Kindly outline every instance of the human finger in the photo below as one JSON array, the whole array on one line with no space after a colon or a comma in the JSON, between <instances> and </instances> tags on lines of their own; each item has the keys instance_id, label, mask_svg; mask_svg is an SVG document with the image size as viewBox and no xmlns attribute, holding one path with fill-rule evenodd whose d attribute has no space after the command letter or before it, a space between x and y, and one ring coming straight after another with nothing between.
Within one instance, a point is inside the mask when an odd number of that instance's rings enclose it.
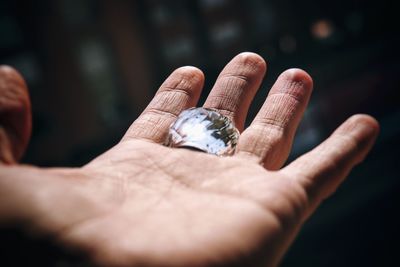
<instances>
[{"instance_id":1,"label":"human finger","mask_svg":"<svg viewBox=\"0 0 400 267\"><path fill-rule=\"evenodd\" d=\"M222 114L228 117L234 122L236 127L241 131L243 128L249 107L261 83L266 71L266 64L263 58L254 53L244 52L233 58L225 67L220 74L217 80L204 104L204 108L210 108L215 109Z\"/></svg>"},{"instance_id":2,"label":"human finger","mask_svg":"<svg viewBox=\"0 0 400 267\"><path fill-rule=\"evenodd\" d=\"M21 75L14 69L8 66L0 66L0 162L8 164L17 162L22 156L27 146L31 132L31 106L28 92L26 84Z\"/></svg>"},{"instance_id":3,"label":"human finger","mask_svg":"<svg viewBox=\"0 0 400 267\"><path fill-rule=\"evenodd\" d=\"M190 107L196 106L198 100L204 83L204 75L199 69L189 66L185 66L177 69L170 75L160 87L153 99L144 111L128 130L123 139L124 140L135 138L146 139L154 142L163 143L169 127L181 111Z\"/></svg>"},{"instance_id":4,"label":"human finger","mask_svg":"<svg viewBox=\"0 0 400 267\"><path fill-rule=\"evenodd\" d=\"M262 107L250 126L243 132L239 141L237 149L237 155L250 158L262 164L266 169L279 169L284 163L288 157L295 133L310 97L313 85L312 79L305 71L298 69L289 69L281 74L270 91Z\"/></svg>"},{"instance_id":5,"label":"human finger","mask_svg":"<svg viewBox=\"0 0 400 267\"><path fill-rule=\"evenodd\" d=\"M379 124L375 119L367 115L354 115L344 122L328 139L311 151L297 159L280 171L301 184L307 194L312 206L316 206L324 199L331 195L345 178L354 166L363 160L371 148L379 132Z\"/></svg>"}]
</instances>

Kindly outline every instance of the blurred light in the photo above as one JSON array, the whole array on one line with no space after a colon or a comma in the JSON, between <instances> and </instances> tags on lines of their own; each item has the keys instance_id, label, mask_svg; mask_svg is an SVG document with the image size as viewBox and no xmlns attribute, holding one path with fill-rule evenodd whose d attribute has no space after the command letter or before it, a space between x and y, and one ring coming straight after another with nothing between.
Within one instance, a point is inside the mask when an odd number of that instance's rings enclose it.
<instances>
[{"instance_id":1,"label":"blurred light","mask_svg":"<svg viewBox=\"0 0 400 267\"><path fill-rule=\"evenodd\" d=\"M61 14L65 23L70 26L78 26L83 24L88 23L92 20L94 9L93 11L92 6L90 0L73 1L65 0L59 0L58 3Z\"/></svg>"},{"instance_id":2,"label":"blurred light","mask_svg":"<svg viewBox=\"0 0 400 267\"><path fill-rule=\"evenodd\" d=\"M108 61L104 48L98 40L91 40L86 42L82 42L80 47L79 56L81 65L86 73L95 75L95 74L107 71Z\"/></svg>"},{"instance_id":3,"label":"blurred light","mask_svg":"<svg viewBox=\"0 0 400 267\"><path fill-rule=\"evenodd\" d=\"M330 21L322 19L314 23L311 28L311 32L314 37L318 39L326 39L330 37L333 33L334 29L333 25Z\"/></svg>"},{"instance_id":4,"label":"blurred light","mask_svg":"<svg viewBox=\"0 0 400 267\"><path fill-rule=\"evenodd\" d=\"M232 22L228 22L213 27L211 33L211 38L216 45L222 47L233 42L238 39L241 33L241 28L239 24L237 22L231 21Z\"/></svg>"},{"instance_id":5,"label":"blurred light","mask_svg":"<svg viewBox=\"0 0 400 267\"><path fill-rule=\"evenodd\" d=\"M282 52L287 53L292 53L296 50L297 46L297 42L295 38L291 35L285 35L281 37L279 41L279 46Z\"/></svg>"},{"instance_id":6,"label":"blurred light","mask_svg":"<svg viewBox=\"0 0 400 267\"><path fill-rule=\"evenodd\" d=\"M164 6L162 5L160 5L151 10L151 14L150 14L153 21L158 25L162 25L168 23L171 19L171 14L168 9Z\"/></svg>"},{"instance_id":7,"label":"blurred light","mask_svg":"<svg viewBox=\"0 0 400 267\"><path fill-rule=\"evenodd\" d=\"M192 55L194 52L194 44L192 40L188 38L184 37L182 37L173 40L164 44L163 47L163 53L167 60L171 62L176 61L182 58L185 58Z\"/></svg>"},{"instance_id":8,"label":"blurred light","mask_svg":"<svg viewBox=\"0 0 400 267\"><path fill-rule=\"evenodd\" d=\"M30 52L24 52L26 53L22 53L17 56L12 58L5 62L6 64L10 65L19 70L29 85L32 85L41 81L42 73L37 57L32 53Z\"/></svg>"},{"instance_id":9,"label":"blurred light","mask_svg":"<svg viewBox=\"0 0 400 267\"><path fill-rule=\"evenodd\" d=\"M100 116L108 126L112 126L118 123L121 118L117 107L119 101L118 92L112 74L112 66L108 51L101 40L97 38L92 38L80 42L78 46L77 54L87 87L90 91L95 100Z\"/></svg>"},{"instance_id":10,"label":"blurred light","mask_svg":"<svg viewBox=\"0 0 400 267\"><path fill-rule=\"evenodd\" d=\"M200 0L199 3L204 9L211 9L221 7L226 5L229 1L230 0Z\"/></svg>"},{"instance_id":11,"label":"blurred light","mask_svg":"<svg viewBox=\"0 0 400 267\"><path fill-rule=\"evenodd\" d=\"M278 22L277 21L277 16L278 12L273 6L268 3L266 3L259 1L252 1L248 3L251 10L252 15L249 19L253 22L254 26L255 27L250 29L258 34L267 35L262 37L268 38L278 30L276 26Z\"/></svg>"}]
</instances>

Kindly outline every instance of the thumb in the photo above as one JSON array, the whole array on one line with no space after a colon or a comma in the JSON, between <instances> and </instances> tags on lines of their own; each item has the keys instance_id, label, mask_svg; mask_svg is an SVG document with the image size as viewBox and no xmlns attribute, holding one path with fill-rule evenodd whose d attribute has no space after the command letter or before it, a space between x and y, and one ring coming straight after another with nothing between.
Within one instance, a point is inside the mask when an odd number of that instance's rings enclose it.
<instances>
[{"instance_id":1,"label":"thumb","mask_svg":"<svg viewBox=\"0 0 400 267\"><path fill-rule=\"evenodd\" d=\"M31 132L31 106L28 92L26 84L24 80L18 72L12 68L7 66L0 66L0 162L7 164L12 164L17 162L22 156L27 146Z\"/></svg>"}]
</instances>

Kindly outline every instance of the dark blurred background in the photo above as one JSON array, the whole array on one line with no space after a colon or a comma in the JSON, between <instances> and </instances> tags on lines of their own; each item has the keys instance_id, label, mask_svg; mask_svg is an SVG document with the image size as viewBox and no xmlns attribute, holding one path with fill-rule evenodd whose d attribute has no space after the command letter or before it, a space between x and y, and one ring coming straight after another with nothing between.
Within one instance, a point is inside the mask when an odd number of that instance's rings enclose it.
<instances>
[{"instance_id":1,"label":"dark blurred background","mask_svg":"<svg viewBox=\"0 0 400 267\"><path fill-rule=\"evenodd\" d=\"M283 70L292 67L304 68L314 79L314 93L296 138L290 160L317 145L340 123L353 113L370 113L380 121L382 130L376 146L363 164L357 167L334 197L328 200L306 224L281 266L400 266L398 255L400 187L399 171L400 127L400 63L398 10L388 1L338 0L334 1L255 0L137 1L52 0L36 1L4 1L0 2L0 63L14 66L24 75L29 86L33 105L33 137L23 162L44 166L80 166L117 142L131 123L141 112L162 82L172 70L183 65L193 65L203 70L206 76L206 83L202 98L204 100L220 70L236 54L243 51L253 51L263 56L268 62L268 74L250 112L251 119L264 100L272 83ZM44 266L69 266L54 248L38 241L19 238L17 234L2 231L0 244L1 258L9 261L9 266L37 262Z\"/></svg>"}]
</instances>

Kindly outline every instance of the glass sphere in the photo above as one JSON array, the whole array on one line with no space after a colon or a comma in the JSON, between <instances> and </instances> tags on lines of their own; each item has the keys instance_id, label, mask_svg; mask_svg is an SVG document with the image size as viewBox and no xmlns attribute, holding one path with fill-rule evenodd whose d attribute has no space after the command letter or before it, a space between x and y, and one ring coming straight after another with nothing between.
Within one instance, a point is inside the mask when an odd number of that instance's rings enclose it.
<instances>
[{"instance_id":1,"label":"glass sphere","mask_svg":"<svg viewBox=\"0 0 400 267\"><path fill-rule=\"evenodd\" d=\"M190 108L181 112L174 123L170 127L166 141L166 145L170 147L183 147L195 149L219 156L228 156L233 154L240 134L230 119L214 110L206 108Z\"/></svg>"}]
</instances>

